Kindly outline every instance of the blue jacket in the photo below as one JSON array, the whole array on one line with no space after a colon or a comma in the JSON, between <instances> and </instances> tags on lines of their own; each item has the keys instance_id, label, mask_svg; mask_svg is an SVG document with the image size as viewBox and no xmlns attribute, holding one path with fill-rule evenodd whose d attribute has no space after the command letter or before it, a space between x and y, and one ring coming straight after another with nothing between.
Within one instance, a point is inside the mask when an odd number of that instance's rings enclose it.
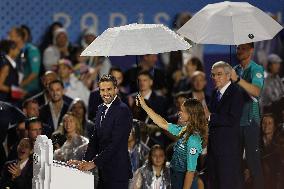
<instances>
[{"instance_id":1,"label":"blue jacket","mask_svg":"<svg viewBox=\"0 0 284 189\"><path fill-rule=\"evenodd\" d=\"M105 117L101 122L100 120L102 112L102 105L99 106L95 121L95 128L94 133L89 143L87 151L84 159L88 161L93 160L95 164L99 169L103 181L108 182L122 182L127 181L132 177L132 173L130 159L128 151L128 138L131 130L132 124L132 116L130 111L127 105L125 104L117 97L112 103L105 116Z\"/></svg>"}]
</instances>

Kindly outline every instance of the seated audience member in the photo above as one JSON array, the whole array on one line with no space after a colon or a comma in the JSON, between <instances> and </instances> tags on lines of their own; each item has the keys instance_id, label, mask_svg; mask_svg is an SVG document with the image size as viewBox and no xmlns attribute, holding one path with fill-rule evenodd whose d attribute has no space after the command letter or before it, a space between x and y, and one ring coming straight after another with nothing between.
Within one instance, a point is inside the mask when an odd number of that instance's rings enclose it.
<instances>
[{"instance_id":1,"label":"seated audience member","mask_svg":"<svg viewBox=\"0 0 284 189\"><path fill-rule=\"evenodd\" d=\"M28 137L31 141L33 145L36 140L37 136L43 134L43 125L41 121L40 121L38 117L31 117L26 119L24 124L27 131L27 133ZM9 151L8 159L10 160L15 159L17 154L16 155L17 150L16 146L19 144L15 143L12 148L10 152Z\"/></svg>"},{"instance_id":2,"label":"seated audience member","mask_svg":"<svg viewBox=\"0 0 284 189\"><path fill-rule=\"evenodd\" d=\"M28 138L22 138L17 148L17 158L14 160L7 162L6 163L1 173L0 188L7 189L7 188L14 189L31 189L32 187L33 170L32 165L33 165L31 155L33 151L33 145L32 141Z\"/></svg>"},{"instance_id":3,"label":"seated audience member","mask_svg":"<svg viewBox=\"0 0 284 189\"><path fill-rule=\"evenodd\" d=\"M53 36L53 44L49 46L44 50L43 57L43 64L46 71L53 70L55 69L58 62L61 58L69 58L70 60L70 57L73 51L73 46L69 42L67 32L64 28L58 28L54 31Z\"/></svg>"},{"instance_id":4,"label":"seated audience member","mask_svg":"<svg viewBox=\"0 0 284 189\"><path fill-rule=\"evenodd\" d=\"M90 93L89 89L77 78L75 76L73 73L73 67L71 61L70 61L67 59L60 59L58 62L58 73L59 77L62 81L64 85L65 93L67 96L74 99L75 98L81 98L87 105L88 101Z\"/></svg>"},{"instance_id":5,"label":"seated audience member","mask_svg":"<svg viewBox=\"0 0 284 189\"><path fill-rule=\"evenodd\" d=\"M98 72L98 78L102 77L104 75L109 73L112 65L111 64L110 60L108 57L100 56L89 56L84 58L86 58L86 64L90 67L96 69ZM83 33L81 41L81 48L84 49L88 46L96 39L97 35L97 34L94 28L90 27L92 28L87 28Z\"/></svg>"},{"instance_id":6,"label":"seated audience member","mask_svg":"<svg viewBox=\"0 0 284 189\"><path fill-rule=\"evenodd\" d=\"M167 106L165 98L162 96L157 95L157 93L153 90L152 89L153 83L153 79L150 73L146 71L138 73L139 89L139 94L144 98L146 102L149 106L150 107L159 114L163 116L166 115ZM142 108L135 105L135 98L137 93L135 93L129 96L129 105L131 109L133 114L133 118L137 119L146 123L149 124L153 123ZM154 144L159 144L163 146L165 146L169 143L169 139L168 138L160 128L158 128L157 131L153 132L149 137L149 144L145 142L150 147Z\"/></svg>"},{"instance_id":7,"label":"seated audience member","mask_svg":"<svg viewBox=\"0 0 284 189\"><path fill-rule=\"evenodd\" d=\"M19 79L17 66L15 61L19 53L19 49L17 47L16 43L10 40L4 40L0 41L0 99L1 101L12 102L16 100L11 94L12 88L14 86L19 87Z\"/></svg>"},{"instance_id":8,"label":"seated audience member","mask_svg":"<svg viewBox=\"0 0 284 189\"><path fill-rule=\"evenodd\" d=\"M151 189L155 188L166 189L170 189L171 187L170 171L169 164L167 164L166 159L165 152L163 148L159 145L156 145L152 146L149 153L148 162L147 162L140 168L135 172L132 183L130 188L133 189Z\"/></svg>"},{"instance_id":9,"label":"seated audience member","mask_svg":"<svg viewBox=\"0 0 284 189\"><path fill-rule=\"evenodd\" d=\"M81 135L80 133L82 132L82 127L78 119L73 113L69 112L64 115L63 120L61 124L60 129L61 134L65 135L66 139L67 139L63 145L59 149L55 150L54 155L54 159L57 160L66 162L69 160L82 160L86 150L87 150L87 146L89 142L89 140Z\"/></svg>"},{"instance_id":10,"label":"seated audience member","mask_svg":"<svg viewBox=\"0 0 284 189\"><path fill-rule=\"evenodd\" d=\"M284 130L283 130L276 136L275 141L275 155L278 159L277 162L277 166L276 175L277 175L276 179L276 183L277 189L281 189L284 188Z\"/></svg>"},{"instance_id":11,"label":"seated audience member","mask_svg":"<svg viewBox=\"0 0 284 189\"><path fill-rule=\"evenodd\" d=\"M150 54L146 55L143 55L140 57L140 61L138 65L138 69L137 67L133 67L126 71L124 75L125 77L125 83L124 81L125 86L128 86L130 90L129 93L133 93L137 92L138 88L137 87L137 76L139 72L147 72L151 73L154 82L153 83L153 89L161 95L166 93L166 88L167 84L164 70L157 68L156 63L157 65L158 57L156 54Z\"/></svg>"},{"instance_id":12,"label":"seated audience member","mask_svg":"<svg viewBox=\"0 0 284 189\"><path fill-rule=\"evenodd\" d=\"M183 70L178 70L175 72L174 72L172 76L174 80L173 91L173 92L186 91L191 89L192 85L192 77L195 71L199 71L203 72L204 70L202 62L197 58L195 57L190 58L183 67ZM182 73L183 72L185 73ZM180 75L182 76L179 76Z\"/></svg>"},{"instance_id":13,"label":"seated audience member","mask_svg":"<svg viewBox=\"0 0 284 189\"><path fill-rule=\"evenodd\" d=\"M133 173L144 164L147 158L149 151L150 150L148 146L140 140L139 131L139 121L135 120L137 121L133 121L134 125L134 126L131 131L130 134L128 141L128 149L130 157L130 159L132 167L132 171Z\"/></svg>"},{"instance_id":14,"label":"seated audience member","mask_svg":"<svg viewBox=\"0 0 284 189\"><path fill-rule=\"evenodd\" d=\"M73 65L73 72L76 77L77 78L90 90L91 90L97 86L98 76L99 78L99 73L102 67L102 64L97 64L93 67L89 66L87 62L88 58L89 57L84 56L80 56L84 49L85 48L79 47L77 47L73 49L75 49L71 60Z\"/></svg>"},{"instance_id":15,"label":"seated audience member","mask_svg":"<svg viewBox=\"0 0 284 189\"><path fill-rule=\"evenodd\" d=\"M94 125L95 126L93 122L87 119L87 109L85 105L84 101L76 97L70 106L70 111L77 117L79 121L82 126L82 133L79 133L89 139L90 139L93 134L94 129Z\"/></svg>"},{"instance_id":16,"label":"seated audience member","mask_svg":"<svg viewBox=\"0 0 284 189\"><path fill-rule=\"evenodd\" d=\"M55 31L56 30L59 28L61 28L64 26L59 22L53 22L52 24L47 27L45 31L41 40L41 43L39 44L39 48L42 55L45 49L53 44L53 40Z\"/></svg>"},{"instance_id":17,"label":"seated audience member","mask_svg":"<svg viewBox=\"0 0 284 189\"><path fill-rule=\"evenodd\" d=\"M282 59L277 55L276 54L272 54L268 56L268 60L267 69L268 74L265 80L264 79L264 84L261 97L261 104L263 107L263 111L266 112L270 105L271 106L278 106L277 102L281 100L281 98L284 98L284 85L279 75L280 72ZM276 109L274 111L278 108L272 107L272 109Z\"/></svg>"},{"instance_id":18,"label":"seated audience member","mask_svg":"<svg viewBox=\"0 0 284 189\"><path fill-rule=\"evenodd\" d=\"M180 108L184 101L188 98L189 94L188 91L183 91L181 92L180 92L174 95L174 105L173 105L168 109L168 113L166 114L168 114L167 118L169 122L176 124L178 123L179 115Z\"/></svg>"},{"instance_id":19,"label":"seated audience member","mask_svg":"<svg viewBox=\"0 0 284 189\"><path fill-rule=\"evenodd\" d=\"M189 94L189 98L193 98L199 100L202 104L203 106L207 106L209 104L210 100L210 96L205 93L206 81L206 77L204 72L199 71L195 71L192 75L191 79L192 87L191 92Z\"/></svg>"},{"instance_id":20,"label":"seated audience member","mask_svg":"<svg viewBox=\"0 0 284 189\"><path fill-rule=\"evenodd\" d=\"M27 118L38 117L39 117L39 105L37 101L33 99L28 99L24 101L23 106L23 111L25 114ZM41 123L42 125L42 134L47 136L49 138L51 137L52 131L49 125L45 124L46 123Z\"/></svg>"},{"instance_id":21,"label":"seated audience member","mask_svg":"<svg viewBox=\"0 0 284 189\"><path fill-rule=\"evenodd\" d=\"M275 121L274 116L271 114L264 114L261 121L261 151L262 163L264 178L265 189L276 188L276 184L277 172L278 160L276 156L275 155L275 139L277 131L277 125Z\"/></svg>"},{"instance_id":22,"label":"seated audience member","mask_svg":"<svg viewBox=\"0 0 284 189\"><path fill-rule=\"evenodd\" d=\"M16 156L17 158L17 147L19 143L22 138L27 138L28 136L28 132L25 127L25 121L21 121L16 124L12 126L14 127L8 129L7 134L7 142L8 156L7 160L11 160L15 159Z\"/></svg>"},{"instance_id":23,"label":"seated audience member","mask_svg":"<svg viewBox=\"0 0 284 189\"><path fill-rule=\"evenodd\" d=\"M66 113L68 109L68 105L64 102L63 97L63 93L64 87L63 83L59 80L53 80L49 85L49 91L51 99L49 103L44 105L40 109L40 120L44 123L50 126L51 131L53 132L57 130L59 123L61 123L62 118L65 113Z\"/></svg>"},{"instance_id":24,"label":"seated audience member","mask_svg":"<svg viewBox=\"0 0 284 189\"><path fill-rule=\"evenodd\" d=\"M139 92L140 95L145 99L146 103L158 113L158 114L162 115L162 116L166 114L166 108L167 110L165 99L164 97L157 95L157 93L156 92L152 90L154 83L152 75L148 72L147 71L143 71L138 74ZM138 93L135 93L129 96L129 105L132 109L133 113L133 117L141 121L143 121L147 123L151 123L147 117L147 115L142 109L142 108L135 106L135 98L137 94Z\"/></svg>"},{"instance_id":25,"label":"seated audience member","mask_svg":"<svg viewBox=\"0 0 284 189\"><path fill-rule=\"evenodd\" d=\"M40 107L48 103L51 99L48 88L50 83L58 79L58 77L56 73L52 71L46 71L42 77L41 76L41 81L43 86L43 90L37 94L30 98L31 99L35 99L38 103ZM69 106L73 100L73 99L65 95L63 95L63 99L65 103Z\"/></svg>"},{"instance_id":26,"label":"seated audience member","mask_svg":"<svg viewBox=\"0 0 284 189\"><path fill-rule=\"evenodd\" d=\"M32 118L28 118L25 122L25 126L28 132L28 138L31 139L33 146L36 140L37 136L42 135L42 129L43 131L42 124L42 123L38 117L30 117Z\"/></svg>"}]
</instances>

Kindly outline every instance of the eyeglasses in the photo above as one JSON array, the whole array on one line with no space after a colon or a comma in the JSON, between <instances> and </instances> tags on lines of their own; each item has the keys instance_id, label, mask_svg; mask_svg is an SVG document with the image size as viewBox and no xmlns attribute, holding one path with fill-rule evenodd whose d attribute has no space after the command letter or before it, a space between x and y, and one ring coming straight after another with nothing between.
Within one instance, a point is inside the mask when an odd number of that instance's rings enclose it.
<instances>
[{"instance_id":1,"label":"eyeglasses","mask_svg":"<svg viewBox=\"0 0 284 189\"><path fill-rule=\"evenodd\" d=\"M212 78L218 77L219 78L225 74L223 73L220 72L216 73L211 73L210 77L211 75L211 79Z\"/></svg>"}]
</instances>

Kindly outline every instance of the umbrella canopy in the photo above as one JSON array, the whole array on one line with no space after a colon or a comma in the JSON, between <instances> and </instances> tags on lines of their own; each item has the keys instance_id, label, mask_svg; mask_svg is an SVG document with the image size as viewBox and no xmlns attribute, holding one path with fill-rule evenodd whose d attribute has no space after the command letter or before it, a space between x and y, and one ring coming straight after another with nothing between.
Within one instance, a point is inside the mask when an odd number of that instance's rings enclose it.
<instances>
[{"instance_id":1,"label":"umbrella canopy","mask_svg":"<svg viewBox=\"0 0 284 189\"><path fill-rule=\"evenodd\" d=\"M181 37L173 31L161 24L131 24L123 26L110 28L105 31L99 36L82 52L81 56L118 56L133 55L156 54L166 52L189 49L192 46L188 43Z\"/></svg>"},{"instance_id":2,"label":"umbrella canopy","mask_svg":"<svg viewBox=\"0 0 284 189\"><path fill-rule=\"evenodd\" d=\"M272 39L283 27L268 15L259 9L246 2L230 2L226 1L221 3L209 4L202 9L198 12L185 24L176 32L196 43L201 44L211 44L232 45L236 45L259 41Z\"/></svg>"},{"instance_id":3,"label":"umbrella canopy","mask_svg":"<svg viewBox=\"0 0 284 189\"><path fill-rule=\"evenodd\" d=\"M9 124L13 124L19 122L17 121L21 121L25 120L26 116L25 115L20 109L13 105L9 103L2 101L0 101L0 123L2 124L4 123Z\"/></svg>"}]
</instances>

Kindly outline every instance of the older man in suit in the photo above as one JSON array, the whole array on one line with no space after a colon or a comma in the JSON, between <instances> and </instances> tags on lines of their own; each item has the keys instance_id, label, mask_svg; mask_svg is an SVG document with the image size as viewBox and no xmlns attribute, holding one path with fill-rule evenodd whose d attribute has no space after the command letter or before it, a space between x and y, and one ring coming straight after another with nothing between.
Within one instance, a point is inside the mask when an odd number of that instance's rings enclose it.
<instances>
[{"instance_id":1,"label":"older man in suit","mask_svg":"<svg viewBox=\"0 0 284 189\"><path fill-rule=\"evenodd\" d=\"M99 82L100 95L103 101L103 103L98 108L95 121L95 128L93 136L91 139L83 162L73 161L69 162L72 163L77 164L79 169L84 171L94 169L92 168L98 167L99 171L99 189L127 189L129 180L132 176L131 165L128 150L128 139L132 125L132 118L131 113L127 105L121 101L117 95L118 90L116 79L110 75L103 75Z\"/></svg>"},{"instance_id":2,"label":"older man in suit","mask_svg":"<svg viewBox=\"0 0 284 189\"><path fill-rule=\"evenodd\" d=\"M209 106L209 111L207 108L205 111L209 120L209 132L208 155L208 182L210 189L237 189L241 187L241 161L240 138L240 127L239 125L242 111L243 101L242 96L236 84L232 83L230 79L232 70L232 67L228 64L222 61L213 64L211 71L211 75L216 88L213 92Z\"/></svg>"}]
</instances>

